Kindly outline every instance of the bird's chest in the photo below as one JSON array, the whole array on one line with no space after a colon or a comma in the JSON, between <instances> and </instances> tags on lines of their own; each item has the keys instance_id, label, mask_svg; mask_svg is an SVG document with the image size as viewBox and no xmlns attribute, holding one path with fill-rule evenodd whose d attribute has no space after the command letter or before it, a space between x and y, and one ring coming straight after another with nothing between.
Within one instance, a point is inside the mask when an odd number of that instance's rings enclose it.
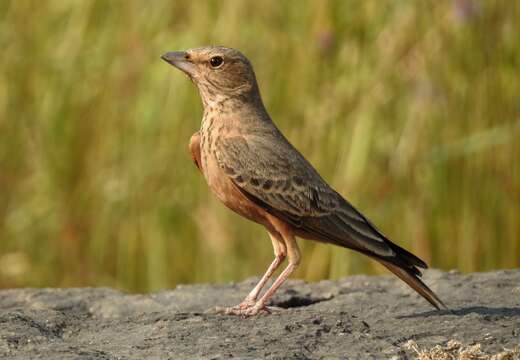
<instances>
[{"instance_id":1,"label":"bird's chest","mask_svg":"<svg viewBox=\"0 0 520 360\"><path fill-rule=\"evenodd\" d=\"M217 139L221 130L215 125L214 118L205 114L200 131L201 136L200 145L201 157L201 161L203 169L203 173L207 181L211 186L210 177L214 176L215 166L217 166L215 155L214 152L216 137Z\"/></svg>"},{"instance_id":2,"label":"bird's chest","mask_svg":"<svg viewBox=\"0 0 520 360\"><path fill-rule=\"evenodd\" d=\"M201 150L201 159L203 174L209 186L214 194L225 204L229 206L234 201L229 197L232 197L232 193L235 189L234 186L229 178L220 168L216 157L215 146L215 142L219 135L215 129L206 129L206 131L201 130L201 142L200 146Z\"/></svg>"},{"instance_id":3,"label":"bird's chest","mask_svg":"<svg viewBox=\"0 0 520 360\"><path fill-rule=\"evenodd\" d=\"M225 136L221 132L226 130L221 126L210 124L204 124L201 128L201 141L200 145L202 169L203 174L210 188L220 201L229 208L239 214L256 222L262 223L265 218L264 212L249 200L237 187L219 166L216 156L215 142L218 141L219 136Z\"/></svg>"}]
</instances>

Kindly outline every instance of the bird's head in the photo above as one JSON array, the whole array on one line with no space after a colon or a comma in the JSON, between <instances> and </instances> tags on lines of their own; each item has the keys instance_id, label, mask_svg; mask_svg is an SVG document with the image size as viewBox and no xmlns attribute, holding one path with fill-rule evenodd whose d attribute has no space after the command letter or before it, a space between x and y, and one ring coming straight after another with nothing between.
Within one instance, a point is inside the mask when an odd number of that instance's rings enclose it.
<instances>
[{"instance_id":1,"label":"bird's head","mask_svg":"<svg viewBox=\"0 0 520 360\"><path fill-rule=\"evenodd\" d=\"M177 51L165 53L161 58L172 65L176 67L188 75L198 88L204 104L217 103L230 98L255 99L258 97L258 89L254 72L249 60L242 53L237 50L220 46L207 46L209 47L196 48L183 51Z\"/></svg>"}]
</instances>

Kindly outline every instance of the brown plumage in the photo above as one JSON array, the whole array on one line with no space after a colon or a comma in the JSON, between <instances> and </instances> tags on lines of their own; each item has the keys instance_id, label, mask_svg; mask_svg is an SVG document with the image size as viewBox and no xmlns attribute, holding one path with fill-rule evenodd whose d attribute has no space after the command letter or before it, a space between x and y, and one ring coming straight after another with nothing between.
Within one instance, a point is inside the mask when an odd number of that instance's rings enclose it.
<instances>
[{"instance_id":1,"label":"brown plumage","mask_svg":"<svg viewBox=\"0 0 520 360\"><path fill-rule=\"evenodd\" d=\"M380 262L438 309L446 306L420 279L421 273L419 269L428 267L422 260L393 243L345 199L327 184L313 167L288 141L272 121L263 105L251 64L238 50L222 47L205 47L185 51L166 53L162 58L187 74L198 88L204 107L204 114L200 131L192 136L189 147L194 161L204 176L214 194L228 207L239 214L266 227L274 247L275 259L262 279L240 305L222 310L229 314L254 315L262 311L267 311L266 302L300 263L300 255L295 236L315 240L356 250ZM286 256L290 263L267 291L259 298L260 291Z\"/></svg>"}]
</instances>

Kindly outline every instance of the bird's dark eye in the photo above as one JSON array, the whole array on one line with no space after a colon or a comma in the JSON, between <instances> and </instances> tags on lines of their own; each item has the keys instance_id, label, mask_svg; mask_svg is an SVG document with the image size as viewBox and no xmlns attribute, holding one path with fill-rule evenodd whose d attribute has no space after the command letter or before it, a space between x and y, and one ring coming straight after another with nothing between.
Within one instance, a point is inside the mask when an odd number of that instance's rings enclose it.
<instances>
[{"instance_id":1,"label":"bird's dark eye","mask_svg":"<svg viewBox=\"0 0 520 360\"><path fill-rule=\"evenodd\" d=\"M210 63L213 68L216 68L220 66L223 62L224 61L222 57L220 56L215 56L210 59Z\"/></svg>"}]
</instances>

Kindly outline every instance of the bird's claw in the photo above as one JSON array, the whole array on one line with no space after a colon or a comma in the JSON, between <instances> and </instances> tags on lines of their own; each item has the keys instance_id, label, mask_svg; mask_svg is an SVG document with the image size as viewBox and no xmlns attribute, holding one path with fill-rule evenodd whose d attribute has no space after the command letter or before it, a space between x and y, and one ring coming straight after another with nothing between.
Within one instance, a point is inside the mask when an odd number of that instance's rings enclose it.
<instances>
[{"instance_id":1,"label":"bird's claw","mask_svg":"<svg viewBox=\"0 0 520 360\"><path fill-rule=\"evenodd\" d=\"M241 310L247 309L252 307L256 305L256 301L255 299L245 298L241 303L233 307L232 308L232 309Z\"/></svg>"},{"instance_id":2,"label":"bird's claw","mask_svg":"<svg viewBox=\"0 0 520 360\"><path fill-rule=\"evenodd\" d=\"M259 303L247 304L242 303L238 305L233 307L217 307L213 310L218 314L229 315L235 315L245 317L249 317L251 316L271 314L278 309L277 308L269 307L264 304Z\"/></svg>"},{"instance_id":3,"label":"bird's claw","mask_svg":"<svg viewBox=\"0 0 520 360\"><path fill-rule=\"evenodd\" d=\"M236 315L244 317L248 317L263 314L271 314L271 311L267 306L259 304L254 304L253 306L243 307L245 308L235 307L227 308L225 312L226 315Z\"/></svg>"}]
</instances>

